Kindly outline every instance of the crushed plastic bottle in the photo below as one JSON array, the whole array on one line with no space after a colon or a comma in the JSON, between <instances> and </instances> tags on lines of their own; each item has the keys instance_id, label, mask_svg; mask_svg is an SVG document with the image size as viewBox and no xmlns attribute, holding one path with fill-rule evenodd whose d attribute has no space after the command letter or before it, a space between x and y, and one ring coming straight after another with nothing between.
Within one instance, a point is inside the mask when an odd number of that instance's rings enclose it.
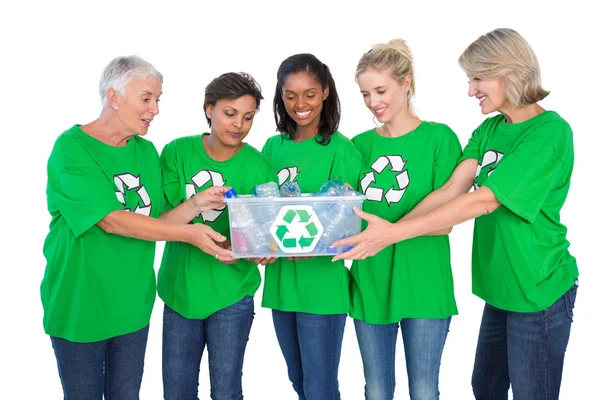
<instances>
[{"instance_id":1,"label":"crushed plastic bottle","mask_svg":"<svg viewBox=\"0 0 600 400\"><path fill-rule=\"evenodd\" d=\"M338 202L325 202L316 209L317 215L324 229L324 231L316 247L316 251L321 252L336 253L337 249L331 249L330 247L335 241L351 235L355 230L357 222L354 216L353 208L352 204L341 200ZM332 179L321 186L320 190L314 195L321 197L348 196L354 196L359 195L359 193L338 179ZM352 246L347 246L341 249L343 252L349 250Z\"/></svg>"},{"instance_id":2,"label":"crushed plastic bottle","mask_svg":"<svg viewBox=\"0 0 600 400\"><path fill-rule=\"evenodd\" d=\"M266 198L275 197L280 197L279 190L277 183L273 182L267 182L262 184L255 186L253 192L256 197L268 197Z\"/></svg>"},{"instance_id":3,"label":"crushed plastic bottle","mask_svg":"<svg viewBox=\"0 0 600 400\"><path fill-rule=\"evenodd\" d=\"M280 193L280 197L300 197L301 195L301 190L299 185L296 181L290 182L292 181L288 181L284 183L280 187L279 191Z\"/></svg>"},{"instance_id":4,"label":"crushed plastic bottle","mask_svg":"<svg viewBox=\"0 0 600 400\"><path fill-rule=\"evenodd\" d=\"M255 206L255 215L257 215L257 219L261 225L260 229L268 229L274 221L281 207L276 202L266 202L262 204ZM274 182L268 182L256 186L253 191L256 197L265 198L276 198L280 197L278 184Z\"/></svg>"}]
</instances>

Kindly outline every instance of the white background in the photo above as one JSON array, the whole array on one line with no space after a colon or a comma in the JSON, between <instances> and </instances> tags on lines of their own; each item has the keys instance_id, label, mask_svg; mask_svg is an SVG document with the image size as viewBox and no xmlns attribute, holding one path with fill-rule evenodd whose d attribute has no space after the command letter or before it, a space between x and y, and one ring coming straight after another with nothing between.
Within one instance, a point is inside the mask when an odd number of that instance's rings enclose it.
<instances>
[{"instance_id":1,"label":"white background","mask_svg":"<svg viewBox=\"0 0 600 400\"><path fill-rule=\"evenodd\" d=\"M46 265L41 251L50 219L45 205L46 161L56 137L75 123L88 123L100 114L98 82L102 69L116 55L138 54L153 63L165 76L160 114L147 135L160 151L166 143L178 137L207 130L202 108L204 88L213 77L228 71L248 71L262 85L265 101L247 141L259 149L275 131L271 108L277 68L283 59L298 52L311 52L329 65L337 84L342 104L341 132L351 137L373 126L372 116L365 107L353 76L357 61L371 44L398 37L406 39L414 52L416 73L416 108L421 118L445 123L455 130L464 146L474 128L484 119L475 100L467 97L467 80L456 61L463 50L480 35L498 27L513 27L528 40L540 60L544 86L553 92L541 105L561 113L574 130L576 160L570 193L562 215L582 275L575 320L566 357L561 399L589 399L596 396L598 344L595 326L600 298L597 287L599 262L592 254L600 236L596 232L599 220L593 190L598 182L598 133L597 117L599 28L596 16L583 1L467 1L372 1L364 2L302 1L255 2L217 1L209 2L97 1L33 1L7 2L0 6L1 80L0 112L2 192L1 292L0 399L58 399L63 397L50 340L43 332L39 287ZM470 255L472 223L464 223L451 233L455 289L460 315L453 319L442 362L440 388L443 399L471 399L470 377L483 302L470 293ZM256 314L246 355L243 390L247 399L295 399L271 324L270 311L260 308L261 290L256 295ZM161 328L162 303L158 297L152 318L141 399L162 399L161 372ZM351 319L347 322L339 378L343 399L362 399L363 383L362 367ZM402 345L397 347L397 398L408 398ZM201 371L200 398L209 398L208 372L204 359ZM157 249L157 262L162 254L162 243Z\"/></svg>"}]
</instances>

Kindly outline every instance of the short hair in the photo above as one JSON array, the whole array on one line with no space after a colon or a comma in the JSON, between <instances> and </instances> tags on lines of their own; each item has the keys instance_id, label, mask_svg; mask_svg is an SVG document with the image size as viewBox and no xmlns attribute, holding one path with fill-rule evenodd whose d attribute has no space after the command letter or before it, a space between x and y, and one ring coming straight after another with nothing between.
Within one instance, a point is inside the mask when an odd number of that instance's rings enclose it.
<instances>
[{"instance_id":1,"label":"short hair","mask_svg":"<svg viewBox=\"0 0 600 400\"><path fill-rule=\"evenodd\" d=\"M358 76L370 68L380 72L389 72L392 78L401 83L407 76L411 76L410 88L407 94L407 99L409 110L413 108L411 102L415 94L415 82L412 53L406 42L402 39L394 39L384 43L373 45L371 50L363 54L356 68L355 78L358 79Z\"/></svg>"},{"instance_id":2,"label":"short hair","mask_svg":"<svg viewBox=\"0 0 600 400\"><path fill-rule=\"evenodd\" d=\"M339 126L341 115L341 107L334 80L328 66L321 62L318 58L311 54L307 53L301 53L289 57L282 62L277 72L277 81L273 103L273 108L277 131L286 137L292 140L296 138L297 134L297 123L287 114L284 101L282 97L283 86L287 78L291 75L297 73L306 73L315 79L324 91L327 87L329 91L328 97L324 100L322 110L320 115L316 141L323 145L327 145L330 141L331 136L336 132Z\"/></svg>"},{"instance_id":3,"label":"short hair","mask_svg":"<svg viewBox=\"0 0 600 400\"><path fill-rule=\"evenodd\" d=\"M210 82L205 89L205 95L203 107L209 127L211 127L211 119L206 116L206 110L209 105L215 106L218 100L226 99L227 100L234 100L243 96L248 95L254 98L256 102L256 108L258 111L262 97L261 88L251 75L243 72L238 73L230 72L221 75Z\"/></svg>"},{"instance_id":4,"label":"short hair","mask_svg":"<svg viewBox=\"0 0 600 400\"><path fill-rule=\"evenodd\" d=\"M113 59L105 68L100 79L99 90L101 102L104 107L108 105L107 92L111 88L121 95L125 95L125 88L132 78L136 76L150 77L163 83L163 76L152 64L138 56L133 55L131 56L120 56Z\"/></svg>"},{"instance_id":5,"label":"short hair","mask_svg":"<svg viewBox=\"0 0 600 400\"><path fill-rule=\"evenodd\" d=\"M500 28L487 33L471 43L459 58L459 64L468 76L483 79L501 79L505 89L507 98L513 107L520 107L536 103L546 97L550 93L542 88L540 67L536 55L525 39L514 30L506 28Z\"/></svg>"}]
</instances>

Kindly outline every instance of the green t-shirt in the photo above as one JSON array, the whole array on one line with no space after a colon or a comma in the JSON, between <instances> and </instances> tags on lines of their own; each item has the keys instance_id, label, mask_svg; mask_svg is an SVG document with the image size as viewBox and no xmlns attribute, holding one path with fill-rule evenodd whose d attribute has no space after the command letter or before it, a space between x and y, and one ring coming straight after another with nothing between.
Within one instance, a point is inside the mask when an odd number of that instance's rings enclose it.
<instances>
[{"instance_id":1,"label":"green t-shirt","mask_svg":"<svg viewBox=\"0 0 600 400\"><path fill-rule=\"evenodd\" d=\"M237 302L247 295L253 296L259 287L261 280L258 267L245 259L240 259L234 264L223 264L214 257L189 244L180 242L166 242L161 265L158 275L158 294L168 306L186 318L195 319L204 319L212 314ZM209 157L202 143L202 137L207 134L179 138L166 145L161 154L161 165L163 173L163 188L169 208L173 208L185 201L195 194L212 186L232 186L238 194L250 194L256 185L276 180L265 158L255 149L248 144L244 145L240 151L228 160L220 162ZM206 211L193 219L191 223L203 223L230 239L228 210L225 208Z\"/></svg>"},{"instance_id":2,"label":"green t-shirt","mask_svg":"<svg viewBox=\"0 0 600 400\"><path fill-rule=\"evenodd\" d=\"M319 256L307 260L293 261L286 258L279 258L275 263L266 265L262 306L283 311L319 314L340 314L349 312L348 270L344 266L343 261L331 262L331 257ZM328 180L338 178L355 187L361 166L361 156L351 141L339 132L335 132L331 137L330 143L326 145L319 144L315 137L298 143L278 135L270 137L262 150L277 174L280 185L287 181L297 181L303 193L315 193Z\"/></svg>"},{"instance_id":3,"label":"green t-shirt","mask_svg":"<svg viewBox=\"0 0 600 400\"><path fill-rule=\"evenodd\" d=\"M572 131L569 125L556 112L548 111L521 123L508 124L502 114L487 119L476 129L465 149L461 160L473 158L479 161L475 183L475 188L482 186L489 188L502 205L490 214L478 217L475 222L472 259L473 293L497 308L518 312L533 312L545 309L551 305L571 287L578 274L575 258L568 251L569 243L566 238L567 228L560 223L560 211L567 197L574 160Z\"/></svg>"},{"instance_id":4,"label":"green t-shirt","mask_svg":"<svg viewBox=\"0 0 600 400\"><path fill-rule=\"evenodd\" d=\"M47 265L41 288L41 297L44 309L44 327L47 334L76 342L93 342L133 332L148 325L155 298L156 281L153 268L155 243L107 233L96 224L114 210L126 210L158 218L164 206L158 155L153 143L137 136L132 137L124 147L110 146L88 135L76 125L58 137L48 162L48 178L47 189L48 209L51 215L50 231L43 246Z\"/></svg>"},{"instance_id":5,"label":"green t-shirt","mask_svg":"<svg viewBox=\"0 0 600 400\"><path fill-rule=\"evenodd\" d=\"M388 246L374 256L354 261L351 270L351 317L373 324L385 324L397 322L404 318L444 318L457 314L450 260L449 240L447 235L418 237ZM368 198L363 207L365 211L376 215L390 222L397 222L430 193L444 184L452 173L461 154L461 146L455 133L445 124L424 121L412 132L396 138L382 137L373 129L356 136L352 140L361 153L365 164L361 174L360 189Z\"/></svg>"}]
</instances>

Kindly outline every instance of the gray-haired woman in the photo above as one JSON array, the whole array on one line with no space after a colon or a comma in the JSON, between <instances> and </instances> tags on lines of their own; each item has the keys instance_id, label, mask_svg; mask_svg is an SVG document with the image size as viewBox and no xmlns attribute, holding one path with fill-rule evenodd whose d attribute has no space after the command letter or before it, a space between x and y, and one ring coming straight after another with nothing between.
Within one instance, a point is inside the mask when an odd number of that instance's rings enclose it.
<instances>
[{"instance_id":1,"label":"gray-haired woman","mask_svg":"<svg viewBox=\"0 0 600 400\"><path fill-rule=\"evenodd\" d=\"M66 399L101 399L103 395L112 400L138 398L140 389L150 316L155 299L154 242L163 240L188 242L221 259L232 259L232 253L216 244L226 238L203 224L184 225L167 223L157 219L164 207L158 154L153 144L142 138L159 111L158 104L162 89L162 75L148 62L138 57L116 57L105 69L99 85L103 109L98 119L86 125L75 125L60 135L49 158L47 191L48 209L52 218L44 249L47 265L41 288L45 331L51 338ZM199 212L222 206L222 192L227 189L214 187L199 194L182 206L195 208Z\"/></svg>"}]
</instances>

